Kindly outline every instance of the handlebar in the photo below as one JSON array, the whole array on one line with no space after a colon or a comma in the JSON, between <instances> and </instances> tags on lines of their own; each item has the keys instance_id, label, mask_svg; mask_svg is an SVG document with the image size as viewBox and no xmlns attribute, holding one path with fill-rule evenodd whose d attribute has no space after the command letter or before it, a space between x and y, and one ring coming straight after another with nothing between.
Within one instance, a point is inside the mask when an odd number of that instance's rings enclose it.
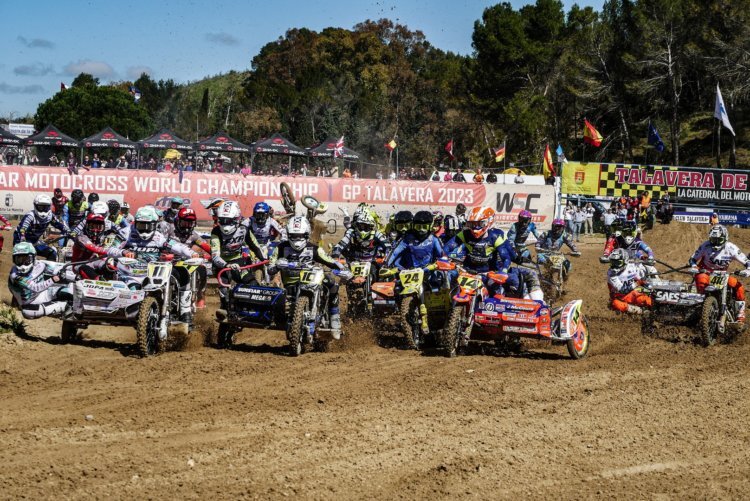
<instances>
[{"instance_id":1,"label":"handlebar","mask_svg":"<svg viewBox=\"0 0 750 501\"><path fill-rule=\"evenodd\" d=\"M233 269L229 267L225 267L220 270L217 275L217 281L221 287L227 287L231 286L231 281L230 283L226 283L222 281L222 275L228 271ZM239 268L240 271L254 268L268 264L269 260L265 260L246 265Z\"/></svg>"}]
</instances>

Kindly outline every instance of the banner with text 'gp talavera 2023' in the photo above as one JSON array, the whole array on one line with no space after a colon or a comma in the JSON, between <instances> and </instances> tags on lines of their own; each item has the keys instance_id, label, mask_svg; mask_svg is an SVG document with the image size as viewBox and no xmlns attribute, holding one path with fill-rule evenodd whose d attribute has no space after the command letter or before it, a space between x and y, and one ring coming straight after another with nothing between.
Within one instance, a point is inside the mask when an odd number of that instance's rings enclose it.
<instances>
[{"instance_id":1,"label":"banner with text 'gp talavera 2023'","mask_svg":"<svg viewBox=\"0 0 750 501\"><path fill-rule=\"evenodd\" d=\"M204 207L213 198L220 197L239 201L244 215L251 215L254 204L260 201L269 202L276 210L283 211L280 201L280 184L287 181L298 200L305 195L311 195L328 205L328 211L323 218L341 219L345 208L351 215L361 201L372 205L384 218L399 210L438 210L451 215L459 202L468 207L490 206L498 212L497 219L501 226L517 219L517 213L528 209L542 228L548 227L554 214L555 204L554 188L546 185L513 185L329 178L317 177L277 177L229 174L186 172L181 183L177 174L150 171L108 170L90 170L71 177L65 169L35 167L3 166L0 170L0 213L14 215L22 214L32 209L34 196L40 193L51 194L54 189L60 187L68 196L73 189L82 189L84 193L97 192L101 199L127 200L133 213L140 206L151 204L161 207L168 207L170 197L179 196L195 210L200 220L209 220L210 216Z\"/></svg>"},{"instance_id":2,"label":"banner with text 'gp talavera 2023'","mask_svg":"<svg viewBox=\"0 0 750 501\"><path fill-rule=\"evenodd\" d=\"M692 167L648 166L606 163L600 164L569 162L563 166L562 193L569 194L616 197L623 196L635 196L644 191L649 191L654 199L667 192L673 202L697 205L718 205L730 207L747 207L750 202L750 170L735 170Z\"/></svg>"}]
</instances>

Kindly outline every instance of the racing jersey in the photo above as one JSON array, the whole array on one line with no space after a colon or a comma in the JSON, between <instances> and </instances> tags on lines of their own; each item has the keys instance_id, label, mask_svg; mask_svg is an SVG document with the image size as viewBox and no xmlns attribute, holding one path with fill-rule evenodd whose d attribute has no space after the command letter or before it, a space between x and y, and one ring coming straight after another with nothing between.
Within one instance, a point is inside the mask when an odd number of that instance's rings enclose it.
<instances>
[{"instance_id":1,"label":"racing jersey","mask_svg":"<svg viewBox=\"0 0 750 501\"><path fill-rule=\"evenodd\" d=\"M530 222L523 230L519 231L519 223L515 221L511 226L506 235L508 241L515 245L524 245L530 234L532 234L537 240L541 239L534 222Z\"/></svg>"},{"instance_id":2,"label":"racing jersey","mask_svg":"<svg viewBox=\"0 0 750 501\"><path fill-rule=\"evenodd\" d=\"M551 231L547 231L542 234L537 243L536 246L537 251L551 250L558 251L562 248L563 244L567 245L573 252L579 252L573 240L567 231L563 231L561 235L556 238L553 236Z\"/></svg>"},{"instance_id":3,"label":"racing jersey","mask_svg":"<svg viewBox=\"0 0 750 501\"><path fill-rule=\"evenodd\" d=\"M112 246L106 246L93 242L89 236L82 232L75 237L72 252L72 262L84 261L96 257L121 257L124 251L118 247ZM106 239L106 229L101 236L101 240Z\"/></svg>"},{"instance_id":4,"label":"racing jersey","mask_svg":"<svg viewBox=\"0 0 750 501\"><path fill-rule=\"evenodd\" d=\"M489 271L498 271L507 272L511 262L516 256L516 251L512 248L501 229L492 228L478 240L471 240L466 230L461 231L445 245L445 252L449 257L464 261L463 265L469 270L478 273L483 273Z\"/></svg>"},{"instance_id":5,"label":"racing jersey","mask_svg":"<svg viewBox=\"0 0 750 501\"><path fill-rule=\"evenodd\" d=\"M88 212L89 206L88 201L82 201L78 207L74 206L72 201L68 201L63 207L63 211L62 220L68 227L72 228L78 225L80 221L84 220Z\"/></svg>"},{"instance_id":6,"label":"racing jersey","mask_svg":"<svg viewBox=\"0 0 750 501\"><path fill-rule=\"evenodd\" d=\"M345 266L325 253L322 248L314 244L308 242L306 246L300 251L295 250L288 241L282 241L273 251L269 259L272 268L279 259L284 259L290 262L296 262L302 264L318 263L333 269L345 270ZM282 269L281 272L282 283L285 285L296 282L299 277L299 270L294 270Z\"/></svg>"},{"instance_id":7,"label":"racing jersey","mask_svg":"<svg viewBox=\"0 0 750 501\"><path fill-rule=\"evenodd\" d=\"M58 198L53 196L52 201L52 207L54 214L58 217L63 217L64 207L68 201L68 197L64 196L64 195Z\"/></svg>"},{"instance_id":8,"label":"racing jersey","mask_svg":"<svg viewBox=\"0 0 750 501\"><path fill-rule=\"evenodd\" d=\"M733 243L727 242L721 250L715 251L708 240L699 247L689 261L690 265L696 265L710 272L715 270L726 271L733 260L738 262L750 270L750 262L745 254Z\"/></svg>"},{"instance_id":9,"label":"racing jersey","mask_svg":"<svg viewBox=\"0 0 750 501\"><path fill-rule=\"evenodd\" d=\"M140 236L137 231L132 231L128 239L122 247L125 249L131 250L136 254L137 258L145 261L150 262L159 260L162 252L167 251L184 258L189 258L193 255L193 251L185 245L174 240L169 239L159 232L155 231L150 239L145 239Z\"/></svg>"},{"instance_id":10,"label":"racing jersey","mask_svg":"<svg viewBox=\"0 0 750 501\"><path fill-rule=\"evenodd\" d=\"M115 234L119 237L121 241L125 241L129 238L131 226L117 225L107 218L104 222L105 226L102 234L103 237ZM86 221L84 220L71 230L74 234L79 235L85 233Z\"/></svg>"},{"instance_id":11,"label":"racing jersey","mask_svg":"<svg viewBox=\"0 0 750 501\"><path fill-rule=\"evenodd\" d=\"M239 259L243 257L243 248L246 247L261 261L265 259L265 255L258 242L247 226L243 224L239 224L235 232L230 235L225 235L219 226L213 228L211 233L210 246L213 264L217 268L225 268L229 262Z\"/></svg>"},{"instance_id":12,"label":"racing jersey","mask_svg":"<svg viewBox=\"0 0 750 501\"><path fill-rule=\"evenodd\" d=\"M390 250L390 244L381 232L376 231L374 237L368 241L361 241L355 237L355 229L351 228L344 233L342 238L334 247L332 251L332 255L343 255L348 261L361 261L372 262L377 254L384 255Z\"/></svg>"},{"instance_id":13,"label":"racing jersey","mask_svg":"<svg viewBox=\"0 0 750 501\"><path fill-rule=\"evenodd\" d=\"M396 267L400 269L407 269L428 266L444 255L442 244L440 239L431 234L421 241L412 233L407 233L401 240L388 258L387 267Z\"/></svg>"},{"instance_id":14,"label":"racing jersey","mask_svg":"<svg viewBox=\"0 0 750 501\"><path fill-rule=\"evenodd\" d=\"M609 256L614 249L621 248L625 250L630 258L641 259L646 258L653 259L654 254L651 248L643 241L639 238L635 238L630 245L626 245L622 238L613 235L606 241L604 252L604 256Z\"/></svg>"},{"instance_id":15,"label":"racing jersey","mask_svg":"<svg viewBox=\"0 0 750 501\"><path fill-rule=\"evenodd\" d=\"M14 233L14 243L26 241L32 244L36 244L47 229L51 225L58 229L66 235L69 231L68 226L52 215L45 218L39 218L33 210L24 215Z\"/></svg>"},{"instance_id":16,"label":"racing jersey","mask_svg":"<svg viewBox=\"0 0 750 501\"><path fill-rule=\"evenodd\" d=\"M610 295L619 294L627 294L637 287L648 275L646 267L639 263L629 263L619 272L609 269L607 274L608 278L608 286L610 291Z\"/></svg>"},{"instance_id":17,"label":"racing jersey","mask_svg":"<svg viewBox=\"0 0 750 501\"><path fill-rule=\"evenodd\" d=\"M508 270L507 275L507 279L498 292L508 297L521 299L533 289L541 287L537 274L533 271L525 268L513 267Z\"/></svg>"},{"instance_id":18,"label":"racing jersey","mask_svg":"<svg viewBox=\"0 0 750 501\"><path fill-rule=\"evenodd\" d=\"M171 224L173 223L177 215L178 211L171 208L169 208L163 211L163 220L168 223Z\"/></svg>"},{"instance_id":19,"label":"racing jersey","mask_svg":"<svg viewBox=\"0 0 750 501\"><path fill-rule=\"evenodd\" d=\"M277 238L282 240L286 239L286 231L275 219L268 217L264 225L259 225L252 215L243 222L250 230L260 245L264 245Z\"/></svg>"},{"instance_id":20,"label":"racing jersey","mask_svg":"<svg viewBox=\"0 0 750 501\"><path fill-rule=\"evenodd\" d=\"M20 274L15 266L11 269L8 281L8 287L18 302L21 306L31 303L43 292L55 283L52 278L54 271L50 264L37 260L29 274Z\"/></svg>"},{"instance_id":21,"label":"racing jersey","mask_svg":"<svg viewBox=\"0 0 750 501\"><path fill-rule=\"evenodd\" d=\"M185 236L177 232L173 225L167 234L165 232L165 236L186 245L192 249L194 246L198 246L205 252L210 253L211 251L210 243L203 238L198 232L194 230L189 234Z\"/></svg>"}]
</instances>

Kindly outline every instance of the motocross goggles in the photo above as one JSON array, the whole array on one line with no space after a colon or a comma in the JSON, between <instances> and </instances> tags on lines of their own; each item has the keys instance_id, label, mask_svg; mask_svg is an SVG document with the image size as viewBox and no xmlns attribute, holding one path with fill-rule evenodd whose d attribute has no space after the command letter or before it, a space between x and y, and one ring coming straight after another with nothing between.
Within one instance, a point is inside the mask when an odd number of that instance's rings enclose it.
<instances>
[{"instance_id":1,"label":"motocross goggles","mask_svg":"<svg viewBox=\"0 0 750 501\"><path fill-rule=\"evenodd\" d=\"M14 265L19 266L28 266L33 264L35 259L34 255L30 254L19 254L13 256L13 261Z\"/></svg>"},{"instance_id":2,"label":"motocross goggles","mask_svg":"<svg viewBox=\"0 0 750 501\"><path fill-rule=\"evenodd\" d=\"M469 230L477 231L475 230L481 230L487 227L488 223L489 222L485 219L481 220L473 221L468 221L467 220L466 225Z\"/></svg>"},{"instance_id":3,"label":"motocross goggles","mask_svg":"<svg viewBox=\"0 0 750 501\"><path fill-rule=\"evenodd\" d=\"M194 229L196 225L196 221L192 220L184 219L177 219L176 225L177 229L178 229L184 232L190 232Z\"/></svg>"},{"instance_id":4,"label":"motocross goggles","mask_svg":"<svg viewBox=\"0 0 750 501\"><path fill-rule=\"evenodd\" d=\"M264 225L268 219L269 214L266 212L258 212L254 214L254 218L256 222L260 225Z\"/></svg>"},{"instance_id":5,"label":"motocross goggles","mask_svg":"<svg viewBox=\"0 0 750 501\"><path fill-rule=\"evenodd\" d=\"M157 222L147 221L135 221L135 227L138 232L147 234L156 231Z\"/></svg>"},{"instance_id":6,"label":"motocross goggles","mask_svg":"<svg viewBox=\"0 0 750 501\"><path fill-rule=\"evenodd\" d=\"M218 222L220 226L230 226L235 225L237 224L237 220L235 218L231 217L218 217Z\"/></svg>"},{"instance_id":7,"label":"motocross goggles","mask_svg":"<svg viewBox=\"0 0 750 501\"><path fill-rule=\"evenodd\" d=\"M35 204L34 206L36 211L41 213L45 213L50 211L51 209L51 205L49 204Z\"/></svg>"},{"instance_id":8,"label":"motocross goggles","mask_svg":"<svg viewBox=\"0 0 750 501\"><path fill-rule=\"evenodd\" d=\"M425 233L423 234L430 233L432 230L432 224L428 223L412 223L412 228L415 232L420 233Z\"/></svg>"},{"instance_id":9,"label":"motocross goggles","mask_svg":"<svg viewBox=\"0 0 750 501\"><path fill-rule=\"evenodd\" d=\"M86 228L87 232L91 235L96 236L100 235L104 230L105 225L104 221L91 221L86 224Z\"/></svg>"},{"instance_id":10,"label":"motocross goggles","mask_svg":"<svg viewBox=\"0 0 750 501\"><path fill-rule=\"evenodd\" d=\"M403 223L395 223L395 230L400 233L404 233L410 230L411 226L411 223L405 222Z\"/></svg>"}]
</instances>

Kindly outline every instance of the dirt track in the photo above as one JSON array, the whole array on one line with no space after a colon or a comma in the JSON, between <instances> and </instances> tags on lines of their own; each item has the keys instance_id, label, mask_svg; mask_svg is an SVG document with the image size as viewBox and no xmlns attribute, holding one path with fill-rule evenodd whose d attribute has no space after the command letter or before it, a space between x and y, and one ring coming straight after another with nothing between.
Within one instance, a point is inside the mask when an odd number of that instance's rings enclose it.
<instances>
[{"instance_id":1,"label":"dirt track","mask_svg":"<svg viewBox=\"0 0 750 501\"><path fill-rule=\"evenodd\" d=\"M0 498L179 498L300 497L321 499L463 497L488 498L571 498L594 497L645 498L746 498L750 489L750 434L748 430L750 342L745 337L731 344L704 349L691 343L641 338L636 322L606 310L605 268L597 262L602 240L592 240L583 245L584 256L575 261L569 297L583 297L593 336L589 358L571 362L564 348L533 347L518 356L474 355L448 360L377 345L373 334L359 325L349 332L350 342L329 354L307 354L295 360L282 354L283 333L244 332L235 351L218 351L191 339L179 350L146 360L136 359L128 344L134 340L133 331L100 328L87 330L82 345L58 345L59 322L48 320L29 322L30 340L0 335ZM682 264L705 234L706 228L674 223L644 235L662 260ZM750 231L730 229L731 239L750 251ZM9 256L4 252L0 274L7 276Z\"/></svg>"}]
</instances>

